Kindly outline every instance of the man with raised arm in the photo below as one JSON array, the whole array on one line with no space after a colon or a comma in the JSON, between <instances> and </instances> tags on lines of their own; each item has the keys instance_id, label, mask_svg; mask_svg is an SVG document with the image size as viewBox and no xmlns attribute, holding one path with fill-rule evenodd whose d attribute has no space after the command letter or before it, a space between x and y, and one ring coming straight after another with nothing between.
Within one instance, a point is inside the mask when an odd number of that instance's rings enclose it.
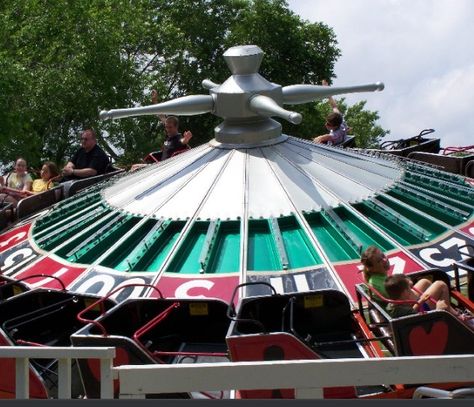
<instances>
[{"instance_id":1,"label":"man with raised arm","mask_svg":"<svg viewBox=\"0 0 474 407\"><path fill-rule=\"evenodd\" d=\"M160 114L158 116L165 129L166 137L161 150L161 154L158 160L163 161L172 156L173 154L186 148L193 135L192 135L191 131L186 131L182 134L178 131L179 125L179 119L175 116L167 116ZM152 104L158 104L158 99L156 90L152 90ZM141 164L132 164L131 170L133 171L148 165L140 163Z\"/></svg>"}]
</instances>

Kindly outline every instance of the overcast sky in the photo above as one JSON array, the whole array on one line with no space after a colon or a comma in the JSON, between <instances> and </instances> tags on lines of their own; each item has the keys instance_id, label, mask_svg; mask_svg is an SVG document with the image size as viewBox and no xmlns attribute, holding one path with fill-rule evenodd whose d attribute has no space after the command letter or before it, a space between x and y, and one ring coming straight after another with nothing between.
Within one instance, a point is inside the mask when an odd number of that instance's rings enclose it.
<instances>
[{"instance_id":1,"label":"overcast sky","mask_svg":"<svg viewBox=\"0 0 474 407\"><path fill-rule=\"evenodd\" d=\"M392 132L386 139L396 139L414 136L427 127L437 130L432 136L441 137L441 146L474 144L474 0L287 0L291 10L310 22L323 22L334 30L342 55L336 64L334 85L364 84L379 81L385 82L385 89L381 92L356 94L345 98L350 105L361 100L367 100L367 109L378 111L380 116L379 124Z\"/></svg>"}]
</instances>

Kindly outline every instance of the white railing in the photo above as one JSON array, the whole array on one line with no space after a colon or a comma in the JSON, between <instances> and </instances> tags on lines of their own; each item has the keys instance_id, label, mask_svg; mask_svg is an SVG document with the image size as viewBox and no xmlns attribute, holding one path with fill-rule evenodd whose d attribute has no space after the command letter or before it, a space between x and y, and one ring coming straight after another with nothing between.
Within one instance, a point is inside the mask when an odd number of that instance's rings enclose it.
<instances>
[{"instance_id":1,"label":"white railing","mask_svg":"<svg viewBox=\"0 0 474 407\"><path fill-rule=\"evenodd\" d=\"M102 399L109 399L113 398L113 385L112 362L115 355L115 348L111 347L40 347L16 346L12 347L0 347L0 358L12 358L16 359L15 378L16 399L29 399L29 359L58 359L58 399L71 399L71 359L100 359L100 373L101 385L100 394Z\"/></svg>"},{"instance_id":2,"label":"white railing","mask_svg":"<svg viewBox=\"0 0 474 407\"><path fill-rule=\"evenodd\" d=\"M0 347L0 358L16 358L16 399L25 399L29 397L29 359L58 359L58 398L63 399L71 398L71 359L100 359L101 375L100 398L107 399L113 398L113 379L120 379L120 398L144 398L146 394L246 389L244 390L295 388L295 398L307 398L315 399L323 397L323 387L358 386L401 383L406 384L427 383L474 382L474 355L425 356L421 357L392 357L373 359L337 359L282 361L218 363L166 365L126 365L112 368L112 361L115 356L115 347L16 347Z\"/></svg>"},{"instance_id":3,"label":"white railing","mask_svg":"<svg viewBox=\"0 0 474 407\"><path fill-rule=\"evenodd\" d=\"M116 377L120 383L120 398L144 398L146 394L159 393L227 390L246 389L244 390L295 388L295 398L308 398L315 399L323 397L323 387L359 386L402 383L406 384L429 383L474 382L474 355L451 355L449 356L393 357L370 359L349 359L280 361L197 364L120 366L113 368Z\"/></svg>"}]
</instances>

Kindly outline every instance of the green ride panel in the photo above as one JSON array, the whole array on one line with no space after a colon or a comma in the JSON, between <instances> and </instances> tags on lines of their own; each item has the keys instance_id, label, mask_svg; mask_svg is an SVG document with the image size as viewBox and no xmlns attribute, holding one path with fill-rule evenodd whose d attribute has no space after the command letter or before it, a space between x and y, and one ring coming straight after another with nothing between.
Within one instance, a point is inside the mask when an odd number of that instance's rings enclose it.
<instances>
[{"instance_id":1,"label":"green ride panel","mask_svg":"<svg viewBox=\"0 0 474 407\"><path fill-rule=\"evenodd\" d=\"M138 263L134 267L131 271L155 271L159 270L168 254L180 235L185 223L184 221L173 221L166 227L159 237L147 251Z\"/></svg>"},{"instance_id":2,"label":"green ride panel","mask_svg":"<svg viewBox=\"0 0 474 407\"><path fill-rule=\"evenodd\" d=\"M354 250L344 237L331 222L328 217L321 212L305 215L305 216L312 230L323 249L331 261L342 261L357 258L359 254Z\"/></svg>"},{"instance_id":3,"label":"green ride panel","mask_svg":"<svg viewBox=\"0 0 474 407\"><path fill-rule=\"evenodd\" d=\"M375 230L368 225L359 218L345 208L341 207L335 209L335 211L343 221L345 225L359 240L362 244L363 251L367 247L373 245L378 246L383 251L391 250L395 247L386 239ZM358 255L355 259L359 259Z\"/></svg>"},{"instance_id":4,"label":"green ride panel","mask_svg":"<svg viewBox=\"0 0 474 407\"><path fill-rule=\"evenodd\" d=\"M86 218L81 222L75 222L69 227L46 242L46 244L42 248L46 250L55 250L53 249L67 241L66 245L59 249L56 254L64 258L69 257L68 253L81 243L85 238L80 232L86 228L90 227L87 236L94 234L98 230L107 222L107 217L110 213L110 210L106 208L105 210L92 216Z\"/></svg>"},{"instance_id":5,"label":"green ride panel","mask_svg":"<svg viewBox=\"0 0 474 407\"><path fill-rule=\"evenodd\" d=\"M380 201L392 208L395 212L400 214L421 227L426 230L430 234L425 238L428 240L432 240L437 236L445 232L446 228L439 224L421 215L398 203L388 199L383 196L379 196ZM430 211L433 216L436 217L432 210ZM407 201L408 197L404 200Z\"/></svg>"},{"instance_id":6,"label":"green ride panel","mask_svg":"<svg viewBox=\"0 0 474 407\"><path fill-rule=\"evenodd\" d=\"M216 242L213 247L210 261L205 273L219 273L238 272L240 268L240 222L234 221L220 222L219 230L217 234Z\"/></svg>"},{"instance_id":7,"label":"green ride panel","mask_svg":"<svg viewBox=\"0 0 474 407\"><path fill-rule=\"evenodd\" d=\"M454 211L449 208L441 208L430 203L428 196L428 201L423 200L418 197L411 195L405 191L402 191L397 188L393 188L388 194L399 200L406 203L411 206L440 220L453 226L462 223L467 219L457 215Z\"/></svg>"},{"instance_id":8,"label":"green ride panel","mask_svg":"<svg viewBox=\"0 0 474 407\"><path fill-rule=\"evenodd\" d=\"M82 210L95 204L100 200L100 194L97 192L93 192L79 198L75 196L75 197L67 199L58 203L54 210L53 210L45 216L36 221L33 233L36 234L49 227L56 224L65 218L73 216Z\"/></svg>"},{"instance_id":9,"label":"green ride panel","mask_svg":"<svg viewBox=\"0 0 474 407\"><path fill-rule=\"evenodd\" d=\"M407 228L405 228L402 222L399 222L395 212L390 214L383 212L378 208L371 205L367 201L353 205L353 207L372 222L403 246L412 245L424 242L423 238L420 236L410 232Z\"/></svg>"},{"instance_id":10,"label":"green ride panel","mask_svg":"<svg viewBox=\"0 0 474 407\"><path fill-rule=\"evenodd\" d=\"M273 236L272 234L267 220L249 220L248 246L247 269L253 271L275 271L283 269Z\"/></svg>"},{"instance_id":11,"label":"green ride panel","mask_svg":"<svg viewBox=\"0 0 474 407\"><path fill-rule=\"evenodd\" d=\"M73 262L88 264L95 262L98 258L106 252L108 248L112 246L117 240L126 233L126 231L134 227L138 223L139 218L134 217L130 216L125 216L119 219L104 230L97 232L97 234L84 245L78 250L73 250L72 254L68 254L67 260Z\"/></svg>"},{"instance_id":12,"label":"green ride panel","mask_svg":"<svg viewBox=\"0 0 474 407\"><path fill-rule=\"evenodd\" d=\"M312 247L311 243L309 242L308 237L297 221L295 217L291 217L279 218L278 221L281 233L289 263L289 269L312 266L323 263Z\"/></svg>"},{"instance_id":13,"label":"green ride panel","mask_svg":"<svg viewBox=\"0 0 474 407\"><path fill-rule=\"evenodd\" d=\"M161 229L155 231L156 235L148 236L153 227L158 223L155 219L149 219L142 225L118 247L103 260L99 265L112 268L119 271L131 271L138 262L146 253L151 245L160 233Z\"/></svg>"},{"instance_id":14,"label":"green ride panel","mask_svg":"<svg viewBox=\"0 0 474 407\"><path fill-rule=\"evenodd\" d=\"M191 230L185 238L178 251L174 255L172 262L167 268L166 272L171 272L195 274L200 273L201 269L201 265L199 261L202 249L206 238L209 222L197 222L192 226Z\"/></svg>"},{"instance_id":15,"label":"green ride panel","mask_svg":"<svg viewBox=\"0 0 474 407\"><path fill-rule=\"evenodd\" d=\"M465 183L462 179L459 183L445 182L439 179L434 179L426 177L420 177L419 175L407 172L403 180L411 185L425 189L425 193L432 194L430 193L435 193L439 194L437 199L445 200L452 205L459 207L459 209L464 210L469 207L472 212L474 206L474 190L470 193L466 193L465 187L467 187ZM445 198L451 198L451 200L447 200ZM460 185L465 188L459 188Z\"/></svg>"}]
</instances>

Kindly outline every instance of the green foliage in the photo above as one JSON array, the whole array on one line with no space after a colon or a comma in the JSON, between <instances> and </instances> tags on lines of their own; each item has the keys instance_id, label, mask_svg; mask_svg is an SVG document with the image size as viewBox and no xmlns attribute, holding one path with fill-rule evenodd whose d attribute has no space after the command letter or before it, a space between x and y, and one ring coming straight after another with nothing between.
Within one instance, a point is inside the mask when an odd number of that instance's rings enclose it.
<instances>
[{"instance_id":1,"label":"green foliage","mask_svg":"<svg viewBox=\"0 0 474 407\"><path fill-rule=\"evenodd\" d=\"M321 79L334 77L334 63L340 54L334 32L323 23L308 23L290 11L284 0L93 0L3 0L0 4L0 133L1 162L13 161L19 155L25 156L31 166L38 168L41 162L48 159L61 164L78 146L78 133L85 127L94 126L100 135L99 143L115 158L124 163L136 162L150 151L159 149L165 135L156 117L142 117L103 122L98 120L98 111L105 109L150 104L150 89L157 89L162 100L189 94L207 93L200 84L205 78L221 83L230 75L222 55L229 47L242 44L256 44L266 53L260 72L267 79L284 86L295 83L319 83ZM362 103L347 109L347 117L352 127L360 132L360 142L372 144L386 132L375 125L377 113L364 111ZM297 106L304 115L304 122L300 127L283 123L285 131L294 135L308 137L319 133L324 122L323 103ZM194 135L190 145L196 146L212 138L214 128L221 120L209 114L181 118L181 130L191 129Z\"/></svg>"},{"instance_id":2,"label":"green foliage","mask_svg":"<svg viewBox=\"0 0 474 407\"><path fill-rule=\"evenodd\" d=\"M356 136L356 147L367 148L377 148L381 142L382 138L390 133L390 131L384 129L375 123L379 118L378 112L364 110L366 103L365 101L361 101L347 108L345 118L348 124L352 129L352 134Z\"/></svg>"}]
</instances>

